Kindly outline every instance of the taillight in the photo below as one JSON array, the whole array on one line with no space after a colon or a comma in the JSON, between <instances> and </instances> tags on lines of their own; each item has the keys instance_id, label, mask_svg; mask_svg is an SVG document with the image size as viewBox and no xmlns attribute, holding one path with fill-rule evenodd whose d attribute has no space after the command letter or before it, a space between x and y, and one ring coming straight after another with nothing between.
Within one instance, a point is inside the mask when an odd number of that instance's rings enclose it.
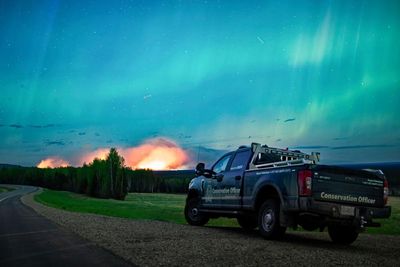
<instances>
[{"instance_id":1,"label":"taillight","mask_svg":"<svg viewBox=\"0 0 400 267\"><path fill-rule=\"evenodd\" d=\"M302 196L311 196L312 192L312 172L309 170L300 170L298 173L298 177L299 195Z\"/></svg>"},{"instance_id":2,"label":"taillight","mask_svg":"<svg viewBox=\"0 0 400 267\"><path fill-rule=\"evenodd\" d=\"M386 178L384 181L383 195L384 201L384 205L386 205L388 201L389 190L389 186L388 181Z\"/></svg>"}]
</instances>

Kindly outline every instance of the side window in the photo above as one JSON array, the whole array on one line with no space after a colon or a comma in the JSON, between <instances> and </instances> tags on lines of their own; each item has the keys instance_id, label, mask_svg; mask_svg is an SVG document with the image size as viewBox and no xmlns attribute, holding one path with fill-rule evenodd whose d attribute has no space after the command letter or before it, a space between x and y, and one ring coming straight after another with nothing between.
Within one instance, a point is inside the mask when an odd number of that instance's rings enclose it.
<instances>
[{"instance_id":1,"label":"side window","mask_svg":"<svg viewBox=\"0 0 400 267\"><path fill-rule=\"evenodd\" d=\"M235 156L235 157L232 162L230 170L232 171L237 170L241 170L246 168L248 163L251 151L250 150L246 150L248 151L238 152Z\"/></svg>"},{"instance_id":2,"label":"side window","mask_svg":"<svg viewBox=\"0 0 400 267\"><path fill-rule=\"evenodd\" d=\"M220 173L224 171L225 171L225 170L230 159L232 155L228 155L226 156L221 159L214 165L213 170L216 173Z\"/></svg>"}]
</instances>

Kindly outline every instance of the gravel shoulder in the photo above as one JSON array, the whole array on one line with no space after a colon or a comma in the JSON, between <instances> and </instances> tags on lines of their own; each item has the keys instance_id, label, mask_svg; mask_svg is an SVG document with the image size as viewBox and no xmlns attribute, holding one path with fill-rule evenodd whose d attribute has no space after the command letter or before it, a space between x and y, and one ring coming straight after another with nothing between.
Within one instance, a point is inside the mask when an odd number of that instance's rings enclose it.
<instances>
[{"instance_id":1,"label":"gravel shoulder","mask_svg":"<svg viewBox=\"0 0 400 267\"><path fill-rule=\"evenodd\" d=\"M362 234L351 247L343 247L331 243L327 233L319 233L289 232L282 241L270 241L262 239L256 232L245 232L239 228L205 227L197 227L157 221L133 220L81 213L74 213L45 206L34 201L32 196L36 193L23 196L22 202L49 219L106 249L132 263L141 266L193 266L197 265L218 266L224 265L229 266L279 266L283 265L296 266L307 266L311 265L322 266L344 265L353 266L398 266L400 256L400 236Z\"/></svg>"}]
</instances>

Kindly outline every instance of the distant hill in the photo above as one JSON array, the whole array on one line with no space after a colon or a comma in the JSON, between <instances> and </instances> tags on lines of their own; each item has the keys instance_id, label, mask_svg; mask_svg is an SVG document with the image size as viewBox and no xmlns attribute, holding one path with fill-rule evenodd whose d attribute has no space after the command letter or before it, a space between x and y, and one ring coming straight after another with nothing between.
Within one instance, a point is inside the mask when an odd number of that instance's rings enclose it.
<instances>
[{"instance_id":1,"label":"distant hill","mask_svg":"<svg viewBox=\"0 0 400 267\"><path fill-rule=\"evenodd\" d=\"M1 164L0 162L0 168L20 168L23 167L19 165L7 164Z\"/></svg>"},{"instance_id":2,"label":"distant hill","mask_svg":"<svg viewBox=\"0 0 400 267\"><path fill-rule=\"evenodd\" d=\"M195 177L195 171L193 170L166 170L162 171L153 171L153 172L156 177L165 178L189 178L191 179Z\"/></svg>"}]
</instances>

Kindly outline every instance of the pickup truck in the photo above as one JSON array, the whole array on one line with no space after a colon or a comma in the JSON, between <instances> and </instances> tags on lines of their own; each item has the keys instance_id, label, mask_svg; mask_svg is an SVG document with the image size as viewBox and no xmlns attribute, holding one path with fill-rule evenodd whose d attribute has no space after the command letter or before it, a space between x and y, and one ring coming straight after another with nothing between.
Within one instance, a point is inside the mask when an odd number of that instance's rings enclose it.
<instances>
[{"instance_id":1,"label":"pickup truck","mask_svg":"<svg viewBox=\"0 0 400 267\"><path fill-rule=\"evenodd\" d=\"M310 154L284 149L274 148L252 142L250 147L242 146L237 149L224 155L209 169L205 169L204 163L199 163L196 167L196 177L190 181L184 214L187 222L191 225L201 226L206 224L210 218L227 217L236 218L241 227L248 230L258 228L260 234L267 239L277 239L283 236L288 226L295 229L299 226L306 230L323 230L327 227L329 235L333 242L340 244L351 244L366 227L380 227L379 223L373 222L373 218L388 218L391 213L391 207L387 205L389 188L388 183L381 170L357 170L334 166L318 164L320 155L314 152Z\"/></svg>"}]
</instances>

